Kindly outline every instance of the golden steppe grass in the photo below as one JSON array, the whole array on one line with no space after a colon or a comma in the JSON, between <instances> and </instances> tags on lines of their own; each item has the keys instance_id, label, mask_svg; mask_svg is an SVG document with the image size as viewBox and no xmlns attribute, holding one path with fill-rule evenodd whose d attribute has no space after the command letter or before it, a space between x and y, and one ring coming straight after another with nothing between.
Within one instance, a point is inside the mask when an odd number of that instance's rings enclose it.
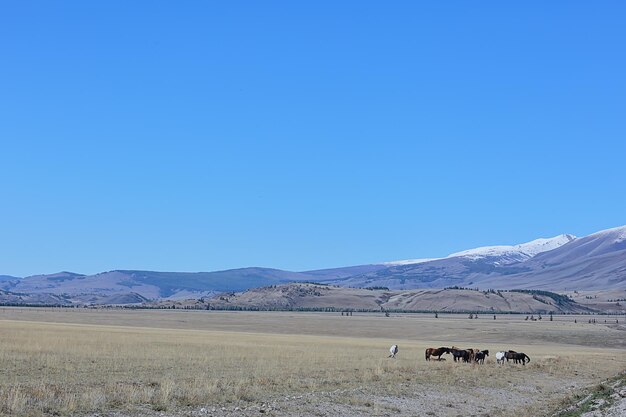
<instances>
[{"instance_id":1,"label":"golden steppe grass","mask_svg":"<svg viewBox=\"0 0 626 417\"><path fill-rule=\"evenodd\" d=\"M302 415L320 413L328 403L344 414L404 414L417 407L429 415L545 415L573 395L626 369L624 330L603 324L587 324L587 317L556 317L554 322L525 322L521 316L498 316L498 321L485 316L472 321L463 316L408 315L387 317L369 314L342 317L338 314L91 310L2 308L0 314L0 413L15 415L72 415L118 410L130 414L166 411L174 414L203 407L248 407L277 401L279 414ZM484 366L456 364L451 360L427 363L422 355L427 346L453 345L489 349L492 355ZM525 366L495 366L494 351L510 348L528 353L532 362ZM392 343L400 344L398 359L387 359L387 350ZM284 396L304 396L301 400L285 401Z\"/></svg>"}]
</instances>

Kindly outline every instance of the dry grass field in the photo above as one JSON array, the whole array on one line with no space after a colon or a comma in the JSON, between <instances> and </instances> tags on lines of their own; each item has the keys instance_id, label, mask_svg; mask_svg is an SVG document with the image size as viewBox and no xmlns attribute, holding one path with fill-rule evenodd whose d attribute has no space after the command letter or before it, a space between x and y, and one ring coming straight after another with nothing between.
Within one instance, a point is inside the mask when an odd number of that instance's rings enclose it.
<instances>
[{"instance_id":1,"label":"dry grass field","mask_svg":"<svg viewBox=\"0 0 626 417\"><path fill-rule=\"evenodd\" d=\"M615 318L596 317L597 324L588 324L589 316L555 316L554 321L524 321L524 316L504 315L469 320L466 315L394 315L366 314L343 317L336 313L166 311L0 308L0 415L174 416L203 415L324 415L540 416L550 415L608 379L626 371L626 336L623 315L615 325ZM489 349L491 354L484 365L455 363L450 359L440 362L425 362L423 349L445 345ZM532 358L528 365L495 365L495 351L506 349L522 350ZM397 359L387 359L388 347L395 342L401 347Z\"/></svg>"}]
</instances>

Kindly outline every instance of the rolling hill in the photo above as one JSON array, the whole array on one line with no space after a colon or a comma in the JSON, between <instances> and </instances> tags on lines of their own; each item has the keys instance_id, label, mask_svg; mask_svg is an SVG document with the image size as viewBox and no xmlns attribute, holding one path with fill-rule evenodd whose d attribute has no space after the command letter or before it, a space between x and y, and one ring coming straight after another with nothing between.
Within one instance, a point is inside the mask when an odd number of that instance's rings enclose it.
<instances>
[{"instance_id":1,"label":"rolling hill","mask_svg":"<svg viewBox=\"0 0 626 417\"><path fill-rule=\"evenodd\" d=\"M250 288L309 279L309 275L266 268L244 268L225 271L191 273L183 272L164 272L125 270L110 271L92 275L85 275L69 272L63 272L46 275L37 275L15 280L0 282L0 288L8 291L33 294L41 294L45 293L63 295L78 299L87 294L97 302L94 296L99 295L104 298L136 294L145 299L178 298L200 297L228 291L240 291Z\"/></svg>"},{"instance_id":2,"label":"rolling hill","mask_svg":"<svg viewBox=\"0 0 626 417\"><path fill-rule=\"evenodd\" d=\"M398 291L379 289L345 288L326 285L303 283L292 283L282 285L251 289L244 292L224 294L206 299L174 302L170 301L152 304L156 306L173 306L207 309L302 310L320 309L374 311L431 311L444 312L523 313L546 314L550 312L559 313L586 313L594 310L579 304L567 297L553 293L541 291L523 292L517 290L509 291L480 291L465 289L436 289Z\"/></svg>"},{"instance_id":3,"label":"rolling hill","mask_svg":"<svg viewBox=\"0 0 626 417\"><path fill-rule=\"evenodd\" d=\"M18 278L4 275L0 277L0 287L5 293L0 295L0 302L8 302L10 293L55 297L74 303L108 303L118 299L122 303L139 303L146 300L200 298L226 292L240 292L249 289L295 282L317 282L343 287L386 287L393 290L438 289L455 286L485 289L537 289L561 292L573 290L584 291L626 289L626 226L601 231L581 238L566 234L554 237L537 239L527 243L508 246L488 246L454 253L444 258L405 260L311 271L295 272L269 268L253 267L211 272L166 272L131 270L116 270L90 275L67 272Z\"/></svg>"}]
</instances>

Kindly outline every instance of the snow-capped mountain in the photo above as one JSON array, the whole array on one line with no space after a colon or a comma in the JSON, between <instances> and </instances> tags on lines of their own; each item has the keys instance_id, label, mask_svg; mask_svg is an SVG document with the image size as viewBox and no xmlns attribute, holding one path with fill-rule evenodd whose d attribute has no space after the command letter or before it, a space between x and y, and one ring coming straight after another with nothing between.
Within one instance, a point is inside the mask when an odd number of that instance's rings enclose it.
<instances>
[{"instance_id":1,"label":"snow-capped mountain","mask_svg":"<svg viewBox=\"0 0 626 417\"><path fill-rule=\"evenodd\" d=\"M488 246L454 253L445 258L416 263L398 261L390 263L388 268L336 281L336 285L359 287L385 286L393 289L438 288L457 286L488 288L524 288L557 290L562 291L567 288L583 290L587 289L626 288L626 226L605 230L580 238L567 234L545 239L538 239L522 244L510 246Z\"/></svg>"},{"instance_id":2,"label":"snow-capped mountain","mask_svg":"<svg viewBox=\"0 0 626 417\"><path fill-rule=\"evenodd\" d=\"M513 245L485 246L453 253L444 258L432 258L414 259L384 262L383 265L395 266L400 265L410 265L457 257L464 257L470 259L495 258L501 258L492 262L501 265L524 261L531 258L540 253L552 250L557 248L576 239L576 236L569 234L563 234L550 238L541 238L525 243Z\"/></svg>"},{"instance_id":3,"label":"snow-capped mountain","mask_svg":"<svg viewBox=\"0 0 626 417\"><path fill-rule=\"evenodd\" d=\"M601 231L575 240L551 251L544 252L521 264L528 270L507 278L508 283L516 288L549 288L554 290L577 289L591 289L626 288L626 226ZM489 286L501 282L494 276L483 280L481 284Z\"/></svg>"},{"instance_id":4,"label":"snow-capped mountain","mask_svg":"<svg viewBox=\"0 0 626 417\"><path fill-rule=\"evenodd\" d=\"M552 250L557 248L576 239L575 235L567 234L563 234L552 238L540 238L526 243L510 246L505 245L499 246L486 246L454 253L448 256L448 258L462 256L470 258L474 258L509 255L519 254L527 258L532 257L540 253Z\"/></svg>"}]
</instances>

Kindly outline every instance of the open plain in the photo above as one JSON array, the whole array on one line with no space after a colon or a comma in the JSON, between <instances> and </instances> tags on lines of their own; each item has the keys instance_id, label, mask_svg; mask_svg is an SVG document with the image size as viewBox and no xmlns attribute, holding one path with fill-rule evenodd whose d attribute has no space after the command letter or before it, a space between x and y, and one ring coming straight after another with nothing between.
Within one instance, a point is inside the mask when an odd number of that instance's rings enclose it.
<instances>
[{"instance_id":1,"label":"open plain","mask_svg":"<svg viewBox=\"0 0 626 417\"><path fill-rule=\"evenodd\" d=\"M407 314L403 315L319 313L93 309L6 308L0 308L0 413L7 415L172 416L233 415L330 415L533 416L551 415L606 385L611 378L622 378L626 369L626 319L622 316L555 316L552 322L545 315L541 321L525 320L525 315L483 315L471 320L465 315ZM465 348L489 349L490 355L484 365L456 363L447 354L444 361L424 361L425 348L454 345ZM510 349L527 353L532 361L524 366L510 363L500 366L495 363L495 351ZM396 359L387 358L389 346L398 343L400 350Z\"/></svg>"}]
</instances>

